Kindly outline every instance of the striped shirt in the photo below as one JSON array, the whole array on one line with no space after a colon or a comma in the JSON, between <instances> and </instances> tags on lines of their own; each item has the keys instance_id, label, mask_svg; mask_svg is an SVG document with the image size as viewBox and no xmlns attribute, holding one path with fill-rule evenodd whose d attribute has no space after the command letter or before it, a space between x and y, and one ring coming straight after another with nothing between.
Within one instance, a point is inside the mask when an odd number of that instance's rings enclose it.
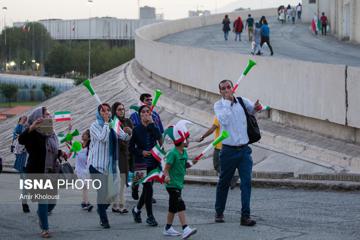
<instances>
[{"instance_id":1,"label":"striped shirt","mask_svg":"<svg viewBox=\"0 0 360 240\"><path fill-rule=\"evenodd\" d=\"M246 116L244 110L241 105L235 97L234 103L228 100L222 99L218 101L214 104L214 110L217 117L219 121L221 126L221 130L225 130L229 132L230 136L222 142L224 145L237 146L247 144L249 140L247 132L247 123ZM242 98L245 106L247 109L249 114L254 114L254 104L249 100L245 98Z\"/></svg>"},{"instance_id":2,"label":"striped shirt","mask_svg":"<svg viewBox=\"0 0 360 240\"><path fill-rule=\"evenodd\" d=\"M88 162L89 166L91 165L97 170L102 173L107 173L109 162L110 153L109 152L109 139L110 129L108 123L105 123L103 127L101 127L99 123L96 121L91 125L90 130L90 139L91 139L89 151Z\"/></svg>"}]
</instances>

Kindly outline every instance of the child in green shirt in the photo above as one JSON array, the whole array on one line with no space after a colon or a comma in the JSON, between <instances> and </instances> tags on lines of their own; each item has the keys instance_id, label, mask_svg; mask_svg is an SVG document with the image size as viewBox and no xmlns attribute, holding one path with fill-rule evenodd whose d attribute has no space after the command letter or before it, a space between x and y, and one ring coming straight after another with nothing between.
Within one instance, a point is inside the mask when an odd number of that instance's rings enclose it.
<instances>
[{"instance_id":1,"label":"child in green shirt","mask_svg":"<svg viewBox=\"0 0 360 240\"><path fill-rule=\"evenodd\" d=\"M188 161L188 157L186 149L184 148L188 146L188 141L189 133L186 128L185 124L189 121L181 120L173 127L171 127L170 132L173 134L169 134L170 138L174 141L175 147L167 154L165 167L164 172L166 187L166 189L169 194L169 207L167 217L167 223L164 229L163 234L167 236L177 236L182 235L172 227L173 221L176 213L177 213L183 230L182 239L186 239L193 235L197 232L197 228L191 228L186 224L185 209L186 209L185 204L181 196L181 192L183 188L184 184L184 179L186 172L186 168L193 165ZM193 164L196 164L197 161L193 160Z\"/></svg>"}]
</instances>

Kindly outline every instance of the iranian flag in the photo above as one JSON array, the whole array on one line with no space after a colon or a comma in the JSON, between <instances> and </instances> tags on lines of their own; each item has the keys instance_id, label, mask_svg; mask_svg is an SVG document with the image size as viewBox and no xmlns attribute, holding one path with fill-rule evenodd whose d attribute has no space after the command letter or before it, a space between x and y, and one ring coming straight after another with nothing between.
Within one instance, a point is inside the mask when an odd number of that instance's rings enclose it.
<instances>
[{"instance_id":1,"label":"iranian flag","mask_svg":"<svg viewBox=\"0 0 360 240\"><path fill-rule=\"evenodd\" d=\"M141 180L139 181L142 183L150 182L155 181L160 182L162 184L164 183L165 177L162 171L158 168L155 169L151 171L150 173Z\"/></svg>"},{"instance_id":2,"label":"iranian flag","mask_svg":"<svg viewBox=\"0 0 360 240\"><path fill-rule=\"evenodd\" d=\"M166 153L164 150L163 151L157 143L151 150L152 151L150 151L153 157L159 162L163 161L165 159Z\"/></svg>"},{"instance_id":3,"label":"iranian flag","mask_svg":"<svg viewBox=\"0 0 360 240\"><path fill-rule=\"evenodd\" d=\"M55 112L54 115L55 122L59 122L70 121L72 120L71 116L71 112L69 111L63 111L59 112Z\"/></svg>"},{"instance_id":4,"label":"iranian flag","mask_svg":"<svg viewBox=\"0 0 360 240\"><path fill-rule=\"evenodd\" d=\"M113 124L112 128L113 128L117 135L119 136L121 131L123 131L121 128L121 121L115 116L112 124Z\"/></svg>"}]
</instances>

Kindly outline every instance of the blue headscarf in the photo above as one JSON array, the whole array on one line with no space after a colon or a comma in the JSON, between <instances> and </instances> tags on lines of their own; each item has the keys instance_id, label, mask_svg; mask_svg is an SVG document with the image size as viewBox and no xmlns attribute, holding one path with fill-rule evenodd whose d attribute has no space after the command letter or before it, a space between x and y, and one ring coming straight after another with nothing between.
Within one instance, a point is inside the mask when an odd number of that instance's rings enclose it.
<instances>
[{"instance_id":1,"label":"blue headscarf","mask_svg":"<svg viewBox=\"0 0 360 240\"><path fill-rule=\"evenodd\" d=\"M100 113L100 111L97 111L96 115L96 119L98 123L101 127L103 127L105 123L103 118Z\"/></svg>"}]
</instances>

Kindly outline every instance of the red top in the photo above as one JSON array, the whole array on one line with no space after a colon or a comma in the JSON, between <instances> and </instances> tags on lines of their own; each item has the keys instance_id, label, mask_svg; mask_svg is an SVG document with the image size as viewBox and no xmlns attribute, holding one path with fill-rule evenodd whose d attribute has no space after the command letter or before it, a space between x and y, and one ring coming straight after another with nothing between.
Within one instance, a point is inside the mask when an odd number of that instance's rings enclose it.
<instances>
[{"instance_id":1,"label":"red top","mask_svg":"<svg viewBox=\"0 0 360 240\"><path fill-rule=\"evenodd\" d=\"M322 24L327 24L327 18L324 14L323 16L321 16L320 20Z\"/></svg>"}]
</instances>

